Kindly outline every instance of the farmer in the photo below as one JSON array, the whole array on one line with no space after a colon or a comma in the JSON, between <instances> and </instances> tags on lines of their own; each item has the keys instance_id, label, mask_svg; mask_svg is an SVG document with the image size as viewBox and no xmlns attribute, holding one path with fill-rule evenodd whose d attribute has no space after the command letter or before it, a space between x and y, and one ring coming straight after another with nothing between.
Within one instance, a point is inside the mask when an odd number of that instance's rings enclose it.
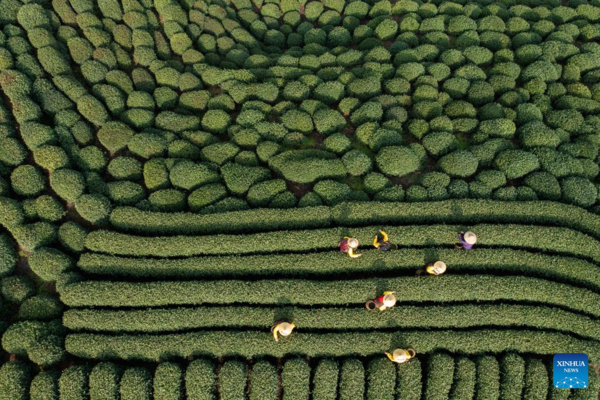
<instances>
[{"instance_id":1,"label":"farmer","mask_svg":"<svg viewBox=\"0 0 600 400\"><path fill-rule=\"evenodd\" d=\"M379 241L379 235L374 236L373 244L375 248L380 251L388 251L392 249L397 249L397 245L393 244L389 242L387 233L380 229L379 228L379 233L381 233L382 237L382 241Z\"/></svg>"},{"instance_id":2,"label":"farmer","mask_svg":"<svg viewBox=\"0 0 600 400\"><path fill-rule=\"evenodd\" d=\"M271 329L272 333L275 340L277 342L279 341L278 334L285 337L289 336L292 332L296 325L294 323L290 323L285 321L279 321L281 322L276 322L276 323Z\"/></svg>"},{"instance_id":3,"label":"farmer","mask_svg":"<svg viewBox=\"0 0 600 400\"><path fill-rule=\"evenodd\" d=\"M394 353L385 352L385 353L389 359L393 362L400 364L404 363L408 361L416 356L416 353L414 349L410 348L407 350L401 349L397 349L392 352Z\"/></svg>"},{"instance_id":4,"label":"farmer","mask_svg":"<svg viewBox=\"0 0 600 400\"><path fill-rule=\"evenodd\" d=\"M446 272L447 267L445 263L442 261L436 261L435 263L431 263L427 264L425 270L428 274L433 275L440 275Z\"/></svg>"},{"instance_id":5,"label":"farmer","mask_svg":"<svg viewBox=\"0 0 600 400\"><path fill-rule=\"evenodd\" d=\"M344 239L338 243L340 250L341 251L348 254L351 258L357 258L361 256L363 254L355 254L354 251L358 248L359 244L359 242L357 238L344 237Z\"/></svg>"},{"instance_id":6,"label":"farmer","mask_svg":"<svg viewBox=\"0 0 600 400\"><path fill-rule=\"evenodd\" d=\"M471 231L466 231L468 232L460 232L458 236L459 242L461 243L457 243L455 247L458 249L471 250L477 241L477 237L475 233Z\"/></svg>"},{"instance_id":7,"label":"farmer","mask_svg":"<svg viewBox=\"0 0 600 400\"><path fill-rule=\"evenodd\" d=\"M387 309L395 306L397 300L394 295L395 291L385 291L382 296L377 297L376 299L367 301L366 308L371 311L377 309L383 311Z\"/></svg>"}]
</instances>

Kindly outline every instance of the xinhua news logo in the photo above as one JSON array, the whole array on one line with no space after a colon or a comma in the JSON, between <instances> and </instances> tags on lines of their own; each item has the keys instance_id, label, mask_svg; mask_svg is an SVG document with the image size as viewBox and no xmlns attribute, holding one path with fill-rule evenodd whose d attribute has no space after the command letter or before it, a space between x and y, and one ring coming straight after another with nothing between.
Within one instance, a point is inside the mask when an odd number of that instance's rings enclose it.
<instances>
[{"instance_id":1,"label":"xinhua news logo","mask_svg":"<svg viewBox=\"0 0 600 400\"><path fill-rule=\"evenodd\" d=\"M583 353L559 353L554 356L553 365L553 380L555 388L564 389L583 389L587 388L588 382L588 356Z\"/></svg>"}]
</instances>

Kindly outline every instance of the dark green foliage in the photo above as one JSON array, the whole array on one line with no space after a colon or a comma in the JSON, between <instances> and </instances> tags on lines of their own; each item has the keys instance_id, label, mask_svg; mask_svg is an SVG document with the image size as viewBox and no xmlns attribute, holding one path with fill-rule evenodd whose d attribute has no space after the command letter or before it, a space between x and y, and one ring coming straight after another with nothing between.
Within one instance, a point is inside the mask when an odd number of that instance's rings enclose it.
<instances>
[{"instance_id":1,"label":"dark green foliage","mask_svg":"<svg viewBox=\"0 0 600 400\"><path fill-rule=\"evenodd\" d=\"M49 248L39 248L27 259L31 268L39 277L45 281L56 281L58 277L61 273L65 272L71 268L72 262L67 255L55 249Z\"/></svg>"},{"instance_id":2,"label":"dark green foliage","mask_svg":"<svg viewBox=\"0 0 600 400\"><path fill-rule=\"evenodd\" d=\"M232 163L228 163L221 168L221 174L229 191L234 194L241 195L246 193L251 186L261 181L266 180L270 177L270 171L263 167L250 167Z\"/></svg>"},{"instance_id":3,"label":"dark green foliage","mask_svg":"<svg viewBox=\"0 0 600 400\"><path fill-rule=\"evenodd\" d=\"M87 233L85 229L76 223L71 221L69 221L61 225L58 231L58 239L62 246L64 246L67 250L78 253L83 251L84 247L85 238Z\"/></svg>"},{"instance_id":4,"label":"dark green foliage","mask_svg":"<svg viewBox=\"0 0 600 400\"><path fill-rule=\"evenodd\" d=\"M232 360L224 363L221 367L219 375L220 385L220 395L223 400L230 400L245 399L246 386L247 382L247 365L240 361Z\"/></svg>"},{"instance_id":5,"label":"dark green foliage","mask_svg":"<svg viewBox=\"0 0 600 400\"><path fill-rule=\"evenodd\" d=\"M306 360L301 358L290 358L284 363L281 375L283 394L282 398L285 400L308 400L310 395L310 381L311 369Z\"/></svg>"},{"instance_id":6,"label":"dark green foliage","mask_svg":"<svg viewBox=\"0 0 600 400\"><path fill-rule=\"evenodd\" d=\"M564 200L569 203L577 205L581 207L588 207L596 202L598 195L596 187L587 179L580 177L569 177L561 180L561 186Z\"/></svg>"},{"instance_id":7,"label":"dark green foliage","mask_svg":"<svg viewBox=\"0 0 600 400\"><path fill-rule=\"evenodd\" d=\"M26 299L19 308L18 318L24 320L30 320L34 319L39 320L53 320L61 317L62 311L62 304L57 297L46 294L43 294Z\"/></svg>"},{"instance_id":8,"label":"dark green foliage","mask_svg":"<svg viewBox=\"0 0 600 400\"><path fill-rule=\"evenodd\" d=\"M111 121L103 126L98 132L97 136L100 142L106 149L112 153L114 153L125 148L130 140L134 135L133 131L123 123Z\"/></svg>"},{"instance_id":9,"label":"dark green foliage","mask_svg":"<svg viewBox=\"0 0 600 400\"><path fill-rule=\"evenodd\" d=\"M501 367L500 398L503 400L516 400L521 399L524 384L525 370L525 362L521 356L513 353L510 353L502 358L500 367Z\"/></svg>"},{"instance_id":10,"label":"dark green foliage","mask_svg":"<svg viewBox=\"0 0 600 400\"><path fill-rule=\"evenodd\" d=\"M522 177L539 168L540 163L535 154L521 150L504 150L498 155L494 161L494 165L501 171L505 173L508 179L513 179Z\"/></svg>"},{"instance_id":11,"label":"dark green foliage","mask_svg":"<svg viewBox=\"0 0 600 400\"><path fill-rule=\"evenodd\" d=\"M540 359L530 359L527 365L525 373L524 384L523 398L532 400L537 399L545 399L547 396L549 383L548 374L545 366Z\"/></svg>"},{"instance_id":12,"label":"dark green foliage","mask_svg":"<svg viewBox=\"0 0 600 400\"><path fill-rule=\"evenodd\" d=\"M135 367L131 367L124 371L121 378L119 391L121 400L137 400L152 399L152 376L149 370L145 368Z\"/></svg>"},{"instance_id":13,"label":"dark green foliage","mask_svg":"<svg viewBox=\"0 0 600 400\"><path fill-rule=\"evenodd\" d=\"M369 172L372 168L372 161L367 155L362 152L358 150L354 150L345 154L342 158L345 167L349 174L353 176L359 176L364 175Z\"/></svg>"},{"instance_id":14,"label":"dark green foliage","mask_svg":"<svg viewBox=\"0 0 600 400\"><path fill-rule=\"evenodd\" d=\"M169 174L169 178L174 187L191 190L208 183L213 183L218 181L219 177L217 173L204 164L200 164L189 161L180 161L172 167Z\"/></svg>"},{"instance_id":15,"label":"dark green foliage","mask_svg":"<svg viewBox=\"0 0 600 400\"><path fill-rule=\"evenodd\" d=\"M154 210L159 211L169 211L167 212L181 211L185 206L185 194L178 190L174 189L164 189L151 193L148 199Z\"/></svg>"},{"instance_id":16,"label":"dark green foliage","mask_svg":"<svg viewBox=\"0 0 600 400\"><path fill-rule=\"evenodd\" d=\"M407 147L399 146L389 146L381 149L378 153L376 159L377 166L384 174L396 176L401 176L406 175L418 169L420 165L420 162L418 157L413 150Z\"/></svg>"},{"instance_id":17,"label":"dark green foliage","mask_svg":"<svg viewBox=\"0 0 600 400\"><path fill-rule=\"evenodd\" d=\"M427 383L425 393L426 398L431 399L448 399L454 375L455 363L454 359L449 355L442 353L431 355L427 371Z\"/></svg>"},{"instance_id":18,"label":"dark green foliage","mask_svg":"<svg viewBox=\"0 0 600 400\"><path fill-rule=\"evenodd\" d=\"M89 375L89 389L90 399L107 400L117 399L119 395L119 382L121 375L121 371L119 367L113 363L103 362L97 364L91 371Z\"/></svg>"},{"instance_id":19,"label":"dark green foliage","mask_svg":"<svg viewBox=\"0 0 600 400\"><path fill-rule=\"evenodd\" d=\"M105 197L99 194L87 195L87 194L79 197L75 204L75 208L81 217L94 224L102 224L107 221L111 208L110 201Z\"/></svg>"},{"instance_id":20,"label":"dark green foliage","mask_svg":"<svg viewBox=\"0 0 600 400\"><path fill-rule=\"evenodd\" d=\"M439 166L442 170L444 172L453 177L467 177L472 175L476 172L478 165L478 159L470 152L462 150L458 150L446 155L439 160Z\"/></svg>"},{"instance_id":21,"label":"dark green foliage","mask_svg":"<svg viewBox=\"0 0 600 400\"><path fill-rule=\"evenodd\" d=\"M2 279L1 284L1 288L2 296L7 300L14 303L21 303L31 296L35 293L35 287L33 282L27 276L10 276Z\"/></svg>"},{"instance_id":22,"label":"dark green foliage","mask_svg":"<svg viewBox=\"0 0 600 400\"><path fill-rule=\"evenodd\" d=\"M454 372L454 382L449 399L473 399L475 394L475 385L477 380L475 363L466 357L461 357L456 360L456 364Z\"/></svg>"},{"instance_id":23,"label":"dark green foliage","mask_svg":"<svg viewBox=\"0 0 600 400\"><path fill-rule=\"evenodd\" d=\"M250 400L276 400L278 397L277 391L278 381L278 372L276 367L268 361L262 360L264 361L259 361L253 365L251 375L251 391Z\"/></svg>"},{"instance_id":24,"label":"dark green foliage","mask_svg":"<svg viewBox=\"0 0 600 400\"><path fill-rule=\"evenodd\" d=\"M30 367L25 363L16 361L18 362L7 362L0 367L0 390L2 394L6 399L15 400L25 400L29 398L29 386L31 379Z\"/></svg>"},{"instance_id":25,"label":"dark green foliage","mask_svg":"<svg viewBox=\"0 0 600 400\"><path fill-rule=\"evenodd\" d=\"M366 373L367 377L367 383L366 398L370 400L381 400L394 399L396 380L396 366L386 357L378 357L369 362Z\"/></svg>"},{"instance_id":26,"label":"dark green foliage","mask_svg":"<svg viewBox=\"0 0 600 400\"><path fill-rule=\"evenodd\" d=\"M31 382L30 393L30 400L56 400L59 398L58 389L58 385L59 373L56 371L45 371L37 374Z\"/></svg>"},{"instance_id":27,"label":"dark green foliage","mask_svg":"<svg viewBox=\"0 0 600 400\"><path fill-rule=\"evenodd\" d=\"M477 381L476 394L478 399L498 399L500 391L500 369L499 364L496 358L492 356L482 356L477 361Z\"/></svg>"},{"instance_id":28,"label":"dark green foliage","mask_svg":"<svg viewBox=\"0 0 600 400\"><path fill-rule=\"evenodd\" d=\"M204 207L212 204L220 200L221 200L227 196L227 191L224 185L216 183L214 184L208 184L201 187L195 190L189 195L188 200L188 205L192 211L198 211Z\"/></svg>"},{"instance_id":29,"label":"dark green foliage","mask_svg":"<svg viewBox=\"0 0 600 400\"><path fill-rule=\"evenodd\" d=\"M314 374L312 378L313 396L316 398L326 400L332 400L337 398L338 376L339 372L338 369L338 365L335 361L324 359L319 362L314 371Z\"/></svg>"},{"instance_id":30,"label":"dark green foliage","mask_svg":"<svg viewBox=\"0 0 600 400\"><path fill-rule=\"evenodd\" d=\"M217 386L216 388L217 378L213 362L206 359L198 359L193 361L189 364L185 373L185 388L188 399L193 400L212 400L216 394Z\"/></svg>"},{"instance_id":31,"label":"dark green foliage","mask_svg":"<svg viewBox=\"0 0 600 400\"><path fill-rule=\"evenodd\" d=\"M551 174L547 172L534 172L526 177L524 182L528 186L533 189L538 197L545 200L558 200L561 196L561 187L557 179Z\"/></svg>"},{"instance_id":32,"label":"dark green foliage","mask_svg":"<svg viewBox=\"0 0 600 400\"><path fill-rule=\"evenodd\" d=\"M0 236L0 277L8 275L13 271L16 265L17 260L17 256L16 249L12 240L7 234L3 233Z\"/></svg>"},{"instance_id":33,"label":"dark green foliage","mask_svg":"<svg viewBox=\"0 0 600 400\"><path fill-rule=\"evenodd\" d=\"M35 208L37 216L42 220L50 222L57 222L63 217L65 213L64 208L61 202L57 199L48 195L42 195L35 200Z\"/></svg>"},{"instance_id":34,"label":"dark green foliage","mask_svg":"<svg viewBox=\"0 0 600 400\"><path fill-rule=\"evenodd\" d=\"M23 356L27 355L31 361L43 367L51 366L62 360L64 356L63 338L57 335L56 323L46 323L38 321L26 321L12 324L3 335L2 340L2 345L4 349L12 353L18 354Z\"/></svg>"},{"instance_id":35,"label":"dark green foliage","mask_svg":"<svg viewBox=\"0 0 600 400\"><path fill-rule=\"evenodd\" d=\"M333 154L325 151L315 150L300 150L298 151L290 151L282 153L269 159L269 166L276 172L282 175L288 180L298 183L310 183L321 179L332 178L340 178L346 176L346 169L343 162Z\"/></svg>"},{"instance_id":36,"label":"dark green foliage","mask_svg":"<svg viewBox=\"0 0 600 400\"><path fill-rule=\"evenodd\" d=\"M351 192L351 188L347 185L342 183L331 180L324 180L317 183L314 187L314 191L318 196L324 200L325 204L329 205L333 205L348 200Z\"/></svg>"},{"instance_id":37,"label":"dark green foliage","mask_svg":"<svg viewBox=\"0 0 600 400\"><path fill-rule=\"evenodd\" d=\"M13 170L11 177L11 186L15 193L22 196L31 197L35 196L41 193L46 188L45 178L38 168L31 165L21 165Z\"/></svg>"},{"instance_id":38,"label":"dark green foliage","mask_svg":"<svg viewBox=\"0 0 600 400\"><path fill-rule=\"evenodd\" d=\"M364 398L365 388L365 370L362 362L356 359L347 359L341 364L339 378L340 383L339 386L339 396L340 400L350 400L358 398Z\"/></svg>"}]
</instances>

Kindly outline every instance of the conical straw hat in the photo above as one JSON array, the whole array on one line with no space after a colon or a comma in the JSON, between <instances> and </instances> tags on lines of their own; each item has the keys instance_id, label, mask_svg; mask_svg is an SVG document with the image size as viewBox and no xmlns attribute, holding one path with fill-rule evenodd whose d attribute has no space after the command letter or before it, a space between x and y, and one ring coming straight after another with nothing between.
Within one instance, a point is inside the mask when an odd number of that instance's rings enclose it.
<instances>
[{"instance_id":1,"label":"conical straw hat","mask_svg":"<svg viewBox=\"0 0 600 400\"><path fill-rule=\"evenodd\" d=\"M402 363L407 361L410 357L410 356L406 350L402 349L395 349L392 355L395 362Z\"/></svg>"},{"instance_id":2,"label":"conical straw hat","mask_svg":"<svg viewBox=\"0 0 600 400\"><path fill-rule=\"evenodd\" d=\"M441 274L445 272L447 268L446 264L442 261L436 261L433 266L435 270L438 274Z\"/></svg>"},{"instance_id":3,"label":"conical straw hat","mask_svg":"<svg viewBox=\"0 0 600 400\"><path fill-rule=\"evenodd\" d=\"M355 238L351 238L349 239L348 240L348 244L350 247L355 249L356 248L359 246L359 241Z\"/></svg>"},{"instance_id":4,"label":"conical straw hat","mask_svg":"<svg viewBox=\"0 0 600 400\"><path fill-rule=\"evenodd\" d=\"M391 307L395 306L397 300L393 294L388 294L384 296L383 303L386 307Z\"/></svg>"},{"instance_id":5,"label":"conical straw hat","mask_svg":"<svg viewBox=\"0 0 600 400\"><path fill-rule=\"evenodd\" d=\"M471 245L475 244L477 241L477 237L475 233L470 231L467 231L463 236L465 242Z\"/></svg>"},{"instance_id":6,"label":"conical straw hat","mask_svg":"<svg viewBox=\"0 0 600 400\"><path fill-rule=\"evenodd\" d=\"M279 324L279 333L283 336L289 336L292 332L293 328L291 324L286 322L283 322Z\"/></svg>"}]
</instances>

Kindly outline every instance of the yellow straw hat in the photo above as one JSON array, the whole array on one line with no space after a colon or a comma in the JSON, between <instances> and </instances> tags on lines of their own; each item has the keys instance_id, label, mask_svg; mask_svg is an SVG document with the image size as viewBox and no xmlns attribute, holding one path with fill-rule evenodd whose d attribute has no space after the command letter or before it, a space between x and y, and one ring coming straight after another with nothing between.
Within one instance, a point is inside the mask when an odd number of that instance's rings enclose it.
<instances>
[{"instance_id":1,"label":"yellow straw hat","mask_svg":"<svg viewBox=\"0 0 600 400\"><path fill-rule=\"evenodd\" d=\"M359 244L359 243L358 239L354 238L349 238L347 244L348 242L349 247L353 248L354 249L358 248Z\"/></svg>"},{"instance_id":2,"label":"yellow straw hat","mask_svg":"<svg viewBox=\"0 0 600 400\"><path fill-rule=\"evenodd\" d=\"M392 307L396 305L397 300L393 294L388 294L384 296L383 300L383 304L387 307Z\"/></svg>"},{"instance_id":3,"label":"yellow straw hat","mask_svg":"<svg viewBox=\"0 0 600 400\"><path fill-rule=\"evenodd\" d=\"M446 271L447 267L445 263L442 261L438 261L433 264L434 269L438 274L442 274Z\"/></svg>"},{"instance_id":4,"label":"yellow straw hat","mask_svg":"<svg viewBox=\"0 0 600 400\"><path fill-rule=\"evenodd\" d=\"M292 332L293 331L293 327L290 323L286 322L283 322L279 324L279 333L283 336L289 336Z\"/></svg>"},{"instance_id":5,"label":"yellow straw hat","mask_svg":"<svg viewBox=\"0 0 600 400\"><path fill-rule=\"evenodd\" d=\"M475 233L471 231L468 231L464 233L463 237L466 243L473 245L477 242L477 237Z\"/></svg>"},{"instance_id":6,"label":"yellow straw hat","mask_svg":"<svg viewBox=\"0 0 600 400\"><path fill-rule=\"evenodd\" d=\"M407 361L411 358L410 354L406 350L402 349L397 349L393 352L392 356L395 362L399 363L403 363Z\"/></svg>"}]
</instances>

